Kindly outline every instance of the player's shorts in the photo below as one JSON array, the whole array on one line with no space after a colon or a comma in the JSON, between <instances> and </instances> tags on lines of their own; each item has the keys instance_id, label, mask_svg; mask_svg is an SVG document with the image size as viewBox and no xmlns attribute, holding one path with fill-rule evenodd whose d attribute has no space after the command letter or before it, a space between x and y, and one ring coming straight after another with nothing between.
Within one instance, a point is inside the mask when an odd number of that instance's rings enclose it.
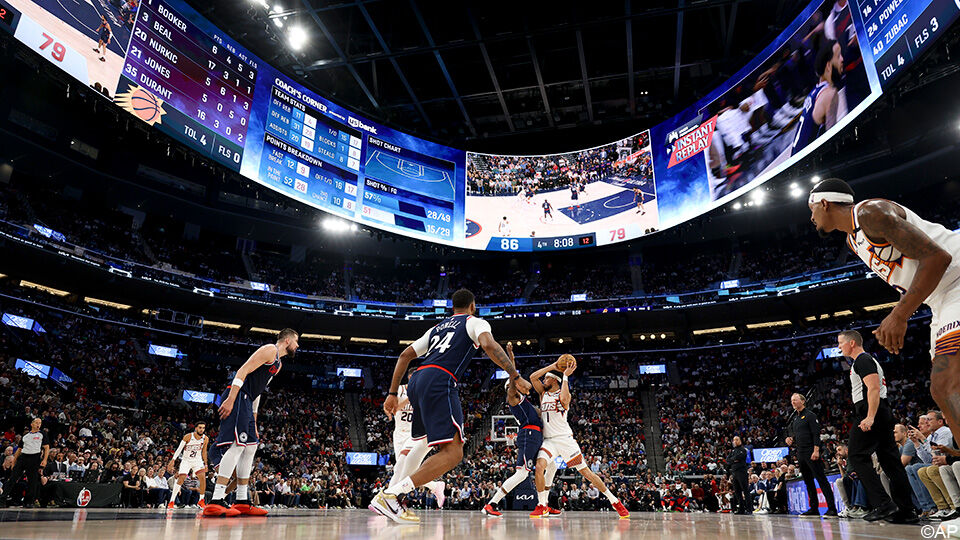
<instances>
[{"instance_id":1,"label":"player's shorts","mask_svg":"<svg viewBox=\"0 0 960 540\"><path fill-rule=\"evenodd\" d=\"M581 449L575 439L571 436L563 436L561 437L552 437L544 440L541 447L540 452L546 457L548 461L552 460L559 456L568 464L576 458L582 455ZM585 466L581 458L581 463L576 467Z\"/></svg>"},{"instance_id":2,"label":"player's shorts","mask_svg":"<svg viewBox=\"0 0 960 540\"><path fill-rule=\"evenodd\" d=\"M936 356L944 355L948 356L955 355L960 351L960 283L955 287L945 294L940 296L939 301L932 301L927 302L932 312L932 317L930 325L931 340L930 349L931 359Z\"/></svg>"},{"instance_id":3,"label":"player's shorts","mask_svg":"<svg viewBox=\"0 0 960 540\"><path fill-rule=\"evenodd\" d=\"M178 474L184 474L189 475L201 470L206 469L206 466L201 459L190 459L192 460L182 459L180 465Z\"/></svg>"},{"instance_id":4,"label":"player's shorts","mask_svg":"<svg viewBox=\"0 0 960 540\"><path fill-rule=\"evenodd\" d=\"M407 389L408 397L413 407L413 413L411 434L413 441L427 437L428 447L452 441L458 433L462 441L467 440L463 431L463 415L456 381L452 374L443 369L432 367L422 367L411 376Z\"/></svg>"},{"instance_id":5,"label":"player's shorts","mask_svg":"<svg viewBox=\"0 0 960 540\"><path fill-rule=\"evenodd\" d=\"M537 456L543 442L542 431L531 429L520 429L515 443L517 451L517 457L516 468L530 471L534 471Z\"/></svg>"},{"instance_id":6,"label":"player's shorts","mask_svg":"<svg viewBox=\"0 0 960 540\"><path fill-rule=\"evenodd\" d=\"M393 436L393 442L394 454L398 457L404 448L411 440L411 432L394 431Z\"/></svg>"},{"instance_id":7,"label":"player's shorts","mask_svg":"<svg viewBox=\"0 0 960 540\"><path fill-rule=\"evenodd\" d=\"M232 443L242 446L258 444L258 440L252 408L252 401L242 389L238 394L231 412L229 416L221 421L216 443L217 446L228 446ZM229 388L221 396L221 402L225 400L229 394Z\"/></svg>"},{"instance_id":8,"label":"player's shorts","mask_svg":"<svg viewBox=\"0 0 960 540\"><path fill-rule=\"evenodd\" d=\"M102 30L99 35L99 41L105 43L109 40L111 36L110 32L106 30Z\"/></svg>"}]
</instances>

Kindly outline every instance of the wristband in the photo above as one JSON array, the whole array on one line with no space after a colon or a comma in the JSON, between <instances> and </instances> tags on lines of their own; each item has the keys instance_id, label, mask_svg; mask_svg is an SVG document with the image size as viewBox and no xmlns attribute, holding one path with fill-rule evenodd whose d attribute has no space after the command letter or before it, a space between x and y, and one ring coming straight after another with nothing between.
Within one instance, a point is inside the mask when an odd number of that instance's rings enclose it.
<instances>
[{"instance_id":1,"label":"wristband","mask_svg":"<svg viewBox=\"0 0 960 540\"><path fill-rule=\"evenodd\" d=\"M388 392L388 395L393 396L398 396L398 392Z\"/></svg>"},{"instance_id":2,"label":"wristband","mask_svg":"<svg viewBox=\"0 0 960 540\"><path fill-rule=\"evenodd\" d=\"M518 372L516 375L511 378L511 380L515 380L521 378L521 374Z\"/></svg>"},{"instance_id":3,"label":"wristband","mask_svg":"<svg viewBox=\"0 0 960 540\"><path fill-rule=\"evenodd\" d=\"M568 382L568 377L565 373L563 376L563 382Z\"/></svg>"},{"instance_id":4,"label":"wristband","mask_svg":"<svg viewBox=\"0 0 960 540\"><path fill-rule=\"evenodd\" d=\"M239 389L242 387L244 382L243 380L238 378L234 378L231 385Z\"/></svg>"}]
</instances>

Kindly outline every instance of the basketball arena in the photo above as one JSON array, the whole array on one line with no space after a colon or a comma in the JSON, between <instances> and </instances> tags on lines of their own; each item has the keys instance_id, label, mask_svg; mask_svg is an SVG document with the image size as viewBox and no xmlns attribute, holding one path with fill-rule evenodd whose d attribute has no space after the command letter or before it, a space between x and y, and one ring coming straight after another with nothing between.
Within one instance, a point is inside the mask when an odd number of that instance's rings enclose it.
<instances>
[{"instance_id":1,"label":"basketball arena","mask_svg":"<svg viewBox=\"0 0 960 540\"><path fill-rule=\"evenodd\" d=\"M148 539L290 538L347 539L893 539L960 538L960 26L960 0L687 0L486 4L424 0L0 0L0 538Z\"/></svg>"}]
</instances>

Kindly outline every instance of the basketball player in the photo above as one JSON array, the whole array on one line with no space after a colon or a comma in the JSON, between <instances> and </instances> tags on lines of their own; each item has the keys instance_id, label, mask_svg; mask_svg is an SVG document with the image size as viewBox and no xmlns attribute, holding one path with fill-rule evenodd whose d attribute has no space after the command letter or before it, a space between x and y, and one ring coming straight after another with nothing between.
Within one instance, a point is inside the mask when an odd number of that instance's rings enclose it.
<instances>
[{"instance_id":1,"label":"basketball player","mask_svg":"<svg viewBox=\"0 0 960 540\"><path fill-rule=\"evenodd\" d=\"M623 520L631 516L622 503L594 472L589 469L584 461L580 448L573 436L567 417L571 402L568 378L576 369L576 360L571 356L566 368L560 373L558 361L541 369L531 375L531 382L534 389L541 394L541 413L543 424L543 444L540 449L536 465L536 485L538 493L538 506L530 515L531 519L551 515L550 509L547 504L550 488L546 481L548 476L551 485L556 468L553 461L556 456L560 456L569 468L574 468L606 497ZM552 469L547 475L548 461Z\"/></svg>"},{"instance_id":2,"label":"basketball player","mask_svg":"<svg viewBox=\"0 0 960 540\"><path fill-rule=\"evenodd\" d=\"M508 237L511 235L511 230L509 222L506 216L504 216L501 221L498 227L498 232L501 236Z\"/></svg>"},{"instance_id":3,"label":"basketball player","mask_svg":"<svg viewBox=\"0 0 960 540\"><path fill-rule=\"evenodd\" d=\"M516 419L520 428L515 443L517 450L516 470L514 474L498 487L497 491L488 503L483 507L482 512L489 516L501 516L498 506L499 502L517 486L525 480L534 469L538 451L540 450L543 439L542 430L543 426L539 411L526 397L527 392L519 392L514 381L510 380L505 383L507 402L513 415ZM506 350L509 357L513 360L513 345L508 342Z\"/></svg>"},{"instance_id":4,"label":"basketball player","mask_svg":"<svg viewBox=\"0 0 960 540\"><path fill-rule=\"evenodd\" d=\"M579 192L577 183L573 180L570 185L571 199L571 210L575 205L576 209L580 207L579 200Z\"/></svg>"},{"instance_id":5,"label":"basketball player","mask_svg":"<svg viewBox=\"0 0 960 540\"><path fill-rule=\"evenodd\" d=\"M553 222L552 211L552 205L547 200L543 200L542 206L544 213L544 221L548 218Z\"/></svg>"},{"instance_id":6,"label":"basketball player","mask_svg":"<svg viewBox=\"0 0 960 540\"><path fill-rule=\"evenodd\" d=\"M281 358L293 357L298 346L298 332L286 327L278 333L277 343L260 346L238 370L229 390L224 392L219 410L221 423L216 442L217 447L227 447L220 458L218 475L212 499L202 513L206 516L267 515L266 511L250 504L249 479L258 443L258 433L255 414L258 409L261 395L274 376L278 374L282 366ZM236 503L231 507L224 501L226 488L235 471L237 478Z\"/></svg>"},{"instance_id":7,"label":"basketball player","mask_svg":"<svg viewBox=\"0 0 960 540\"><path fill-rule=\"evenodd\" d=\"M458 465L462 459L464 436L462 429L463 417L457 388L459 379L466 371L477 349L482 348L495 364L505 371L521 391L529 391L530 383L522 379L513 362L493 337L489 323L472 315L476 310L475 297L469 290L461 289L452 294L453 315L443 320L405 349L398 359L388 395L383 406L387 414L397 413L399 387L402 377L410 362L417 357L424 356L422 364L415 372L408 383L408 397L413 406L411 434L413 441L427 440L427 447L439 446L438 451L425 461L415 472L375 495L371 504L378 512L398 522L419 523L419 517L400 506L397 497L438 478Z\"/></svg>"},{"instance_id":8,"label":"basketball player","mask_svg":"<svg viewBox=\"0 0 960 540\"><path fill-rule=\"evenodd\" d=\"M816 73L820 76L820 80L804 101L803 110L792 147L791 155L795 155L827 129L829 129L836 123L839 100L838 82L843 73L843 61L840 44L835 41L825 41L815 60Z\"/></svg>"},{"instance_id":9,"label":"basketball player","mask_svg":"<svg viewBox=\"0 0 960 540\"><path fill-rule=\"evenodd\" d=\"M167 467L169 471L173 471L176 459L184 452L177 478L167 508L174 508L176 499L182 487L184 481L189 474L194 474L198 477L200 493L205 495L206 489L206 483L207 459L209 438L205 434L206 423L201 421L196 424L194 431L185 435L171 459ZM205 507L204 495L201 495L199 505Z\"/></svg>"},{"instance_id":10,"label":"basketball player","mask_svg":"<svg viewBox=\"0 0 960 540\"><path fill-rule=\"evenodd\" d=\"M106 49L112 38L112 30L105 16L101 16L101 23L97 30L99 40L97 48L93 48L94 52L100 53L99 61L105 62Z\"/></svg>"},{"instance_id":11,"label":"basketball player","mask_svg":"<svg viewBox=\"0 0 960 540\"><path fill-rule=\"evenodd\" d=\"M931 394L943 412L956 440L960 440L960 235L938 224L924 220L902 205L883 199L870 199L854 204L854 192L847 183L832 177L819 183L811 190L808 202L817 231L823 236L838 230L847 234L847 244L871 269L901 294L900 301L873 332L879 344L895 355L903 349L908 318L925 302L933 313L930 328L930 354L932 359ZM868 416L864 421L868 430L875 418Z\"/></svg>"},{"instance_id":12,"label":"basketball player","mask_svg":"<svg viewBox=\"0 0 960 540\"><path fill-rule=\"evenodd\" d=\"M407 477L418 468L429 450L426 439L415 441L411 440L413 407L409 400L407 393L407 384L399 386L397 411L392 417L395 423L395 427L393 435L393 443L396 461L393 474L389 483L388 487L392 487L400 480ZM441 481L431 481L424 485L436 496L438 508L442 509L445 501L445 483ZM409 368L406 376L408 381L416 368ZM413 458L409 459L412 453Z\"/></svg>"},{"instance_id":13,"label":"basketball player","mask_svg":"<svg viewBox=\"0 0 960 540\"><path fill-rule=\"evenodd\" d=\"M641 189L637 188L634 188L634 201L637 205L637 213L643 215L645 214L644 205L643 207L644 199L644 195Z\"/></svg>"}]
</instances>

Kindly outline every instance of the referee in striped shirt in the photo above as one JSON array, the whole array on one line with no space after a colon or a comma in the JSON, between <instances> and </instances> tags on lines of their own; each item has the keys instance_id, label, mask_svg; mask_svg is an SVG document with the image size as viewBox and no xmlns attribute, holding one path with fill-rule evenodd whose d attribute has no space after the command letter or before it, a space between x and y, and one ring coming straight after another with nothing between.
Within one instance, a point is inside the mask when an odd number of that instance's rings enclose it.
<instances>
[{"instance_id":1,"label":"referee in striped shirt","mask_svg":"<svg viewBox=\"0 0 960 540\"><path fill-rule=\"evenodd\" d=\"M860 421L852 427L849 434L848 460L866 490L867 500L872 509L863 519L869 521L887 520L897 523L914 523L918 521L911 499L911 490L893 433L896 422L887 400L887 388L882 367L873 356L864 351L862 335L853 329L838 334L838 345L843 355L852 361L850 372L852 399L855 409L854 422ZM890 491L892 498L888 496L873 465L872 456L875 452L882 471L890 478Z\"/></svg>"},{"instance_id":2,"label":"referee in striped shirt","mask_svg":"<svg viewBox=\"0 0 960 540\"><path fill-rule=\"evenodd\" d=\"M5 506L10 493L25 474L27 478L27 490L22 502L24 507L34 503L40 484L40 472L46 465L49 452L49 444L40 428L42 423L41 418L33 418L30 431L23 435L20 448L16 451L14 465L9 480L9 486L5 486L4 492L0 497L0 506Z\"/></svg>"}]
</instances>

